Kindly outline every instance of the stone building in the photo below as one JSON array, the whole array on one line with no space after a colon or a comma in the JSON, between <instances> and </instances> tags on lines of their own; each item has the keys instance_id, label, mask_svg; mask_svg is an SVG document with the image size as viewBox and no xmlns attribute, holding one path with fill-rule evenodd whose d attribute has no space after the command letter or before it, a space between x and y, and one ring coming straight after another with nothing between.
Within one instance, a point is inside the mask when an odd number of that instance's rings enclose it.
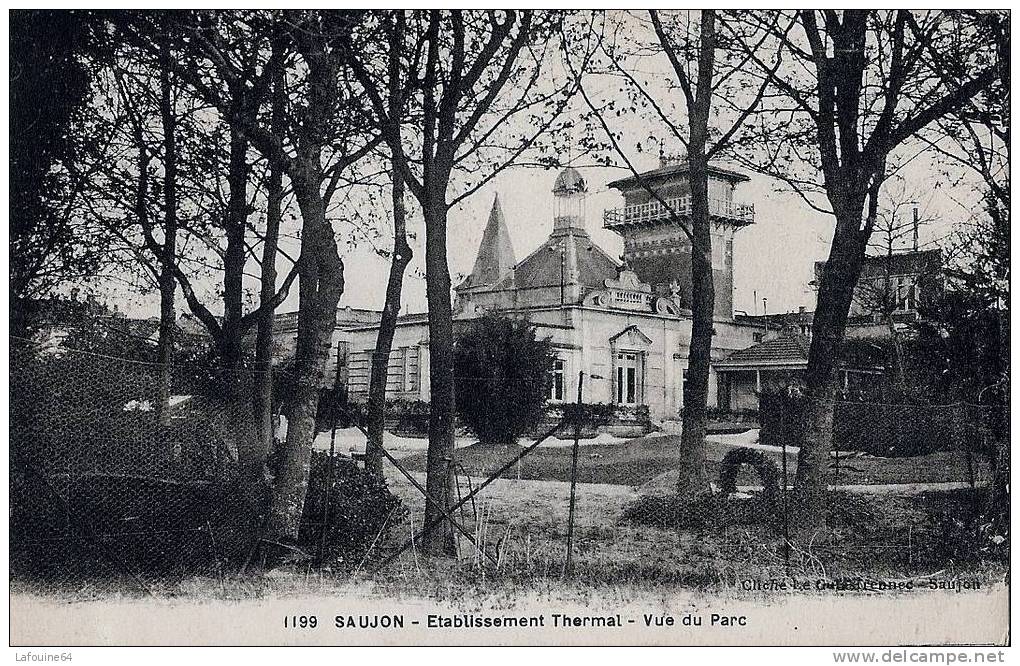
<instances>
[{"instance_id":1,"label":"stone building","mask_svg":"<svg viewBox=\"0 0 1020 666\"><path fill-rule=\"evenodd\" d=\"M623 195L623 207L603 212L604 226L624 237L623 262L609 255L593 241L587 230L587 184L579 171L569 166L559 174L552 189L550 231L546 241L517 261L498 196L494 199L471 274L455 287L455 326L461 327L487 311L497 310L529 319L554 345L558 358L549 398L551 403L573 401L579 377L583 372L585 402L617 403L622 413L647 410L652 421L676 420L681 409L691 333L690 298L690 242L671 215L690 216L690 203L686 164L664 162L658 170L609 184ZM747 177L715 166L710 171L710 210L714 226L713 266L716 280L715 333L711 357L719 362L732 352L751 346L762 327L733 320L733 238L740 229L754 222L754 208L734 201L735 188ZM426 314L409 314L400 316L388 368L387 399L429 401L429 346ZM378 329L377 320L353 322L337 328L335 340L341 349L343 380L352 400L367 400L369 369ZM711 370L709 404L717 402L718 375Z\"/></svg>"}]
</instances>

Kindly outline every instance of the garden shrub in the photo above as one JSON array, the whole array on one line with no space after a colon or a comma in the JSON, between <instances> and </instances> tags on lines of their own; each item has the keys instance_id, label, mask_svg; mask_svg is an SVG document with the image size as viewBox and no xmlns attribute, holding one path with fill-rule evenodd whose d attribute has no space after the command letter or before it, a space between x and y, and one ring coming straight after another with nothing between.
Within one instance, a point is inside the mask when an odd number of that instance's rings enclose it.
<instances>
[{"instance_id":1,"label":"garden shrub","mask_svg":"<svg viewBox=\"0 0 1020 666\"><path fill-rule=\"evenodd\" d=\"M349 458L334 455L332 462L332 478L330 478L330 456L323 452L313 452L299 540L299 545L306 553L318 554L322 548L321 560L345 568L353 568L366 556L375 541L376 548L383 537L383 530L399 523L405 512L401 502L390 492L382 479L365 471Z\"/></svg>"},{"instance_id":2,"label":"garden shrub","mask_svg":"<svg viewBox=\"0 0 1020 666\"><path fill-rule=\"evenodd\" d=\"M551 342L537 337L536 329L530 322L496 313L486 313L459 336L455 350L455 371L457 412L465 426L473 432L483 444L506 447L515 443L518 438L534 429L542 418L544 405L548 397L555 357Z\"/></svg>"},{"instance_id":3,"label":"garden shrub","mask_svg":"<svg viewBox=\"0 0 1020 666\"><path fill-rule=\"evenodd\" d=\"M928 565L941 567L953 564L971 563L988 561L1009 562L1009 525L986 511L988 489L973 490L969 489L924 493L914 500L926 510L926 517L922 526L915 534L915 555L918 561Z\"/></svg>"},{"instance_id":4,"label":"garden shrub","mask_svg":"<svg viewBox=\"0 0 1020 666\"><path fill-rule=\"evenodd\" d=\"M584 403L580 405L576 403L564 403L557 408L563 421L563 426L557 431L556 436L562 438L569 438L573 436L576 424L580 423L580 437L585 438L591 438L597 436L599 429L614 423L619 412L619 407L611 403Z\"/></svg>"},{"instance_id":5,"label":"garden shrub","mask_svg":"<svg viewBox=\"0 0 1020 666\"><path fill-rule=\"evenodd\" d=\"M391 430L394 434L415 437L422 437L427 436L431 411L430 403L418 400L420 401L387 401L387 418L393 420Z\"/></svg>"},{"instance_id":6,"label":"garden shrub","mask_svg":"<svg viewBox=\"0 0 1020 666\"><path fill-rule=\"evenodd\" d=\"M727 494L736 492L736 481L741 465L746 464L754 469L763 486L762 498L768 502L774 502L780 493L779 480L779 472L774 462L768 458L760 451L744 447L730 450L724 457L721 463L719 482L722 493Z\"/></svg>"}]
</instances>

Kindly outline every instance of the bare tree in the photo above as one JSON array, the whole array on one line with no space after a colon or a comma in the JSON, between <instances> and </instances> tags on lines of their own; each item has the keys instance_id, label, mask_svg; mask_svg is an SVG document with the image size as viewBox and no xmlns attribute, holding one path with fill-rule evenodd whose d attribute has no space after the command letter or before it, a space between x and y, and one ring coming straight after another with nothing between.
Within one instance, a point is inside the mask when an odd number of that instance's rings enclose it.
<instances>
[{"instance_id":1,"label":"bare tree","mask_svg":"<svg viewBox=\"0 0 1020 666\"><path fill-rule=\"evenodd\" d=\"M399 312L405 271L413 256L412 250L408 242L406 226L405 191L402 174L395 166L392 170L392 194L393 246L384 304L372 360L368 404L368 439L366 451L366 469L379 477L383 478L383 457L382 450L385 427L385 407L389 360Z\"/></svg>"},{"instance_id":2,"label":"bare tree","mask_svg":"<svg viewBox=\"0 0 1020 666\"><path fill-rule=\"evenodd\" d=\"M165 422L169 406L172 352L176 325L176 318L174 305L176 284L172 268L175 264L177 252L177 181L176 110L169 62L174 58L169 41L172 35L164 34L159 47L160 115L163 129L164 171L163 193L164 203L163 244L158 249L161 268L159 277L160 307L160 321L157 348L157 362L160 366L159 391L157 413L160 421ZM144 189L139 187L140 195L144 195ZM145 148L139 143L140 151Z\"/></svg>"},{"instance_id":3,"label":"bare tree","mask_svg":"<svg viewBox=\"0 0 1020 666\"><path fill-rule=\"evenodd\" d=\"M175 62L175 72L192 94L214 109L236 139L231 143L231 163L241 170L241 141L255 148L268 163L286 176L300 212L301 251L293 270L273 297L245 315L235 312L220 324L207 308L201 307L185 280L176 273L189 304L210 331L248 330L283 300L291 280L299 281L299 308L296 359L288 400L289 424L274 485L265 531L266 540L297 539L304 502L320 390L324 385L338 303L344 289L344 267L328 212L344 171L371 153L379 142L350 115L351 99L342 93L342 52L346 47L350 16L341 12L294 11L278 12L229 12L200 11L174 14L188 47ZM257 487L266 479L265 424L260 438L237 454L246 479ZM273 103L268 103L273 73L278 71L274 59L283 59L287 102L283 122L273 123ZM128 41L143 50L149 42L144 24L125 22L124 32ZM248 214L237 197L228 208L235 221ZM231 192L240 194L240 177Z\"/></svg>"},{"instance_id":4,"label":"bare tree","mask_svg":"<svg viewBox=\"0 0 1020 666\"><path fill-rule=\"evenodd\" d=\"M773 48L784 47L792 59L783 69L773 71L757 54L751 43L743 46L762 76L784 93L784 100L764 109L758 120L760 152L754 166L784 181L811 206L835 217L835 228L829 256L821 275L807 374L808 405L797 473L797 488L806 508L802 533L823 529L826 506L825 479L832 434L833 400L836 389L836 365L844 337L850 305L879 209L879 197L891 156L916 142L911 140L926 127L960 109L1000 77L1005 64L998 45L982 40L950 13L931 11L799 10L795 15L797 30L787 35L771 27ZM936 55L954 52L967 67L947 72ZM747 19L765 27L773 21L772 12L759 12ZM819 202L819 195L827 200L828 208Z\"/></svg>"},{"instance_id":5,"label":"bare tree","mask_svg":"<svg viewBox=\"0 0 1020 666\"><path fill-rule=\"evenodd\" d=\"M301 94L301 103L290 105L294 117L288 118L289 136L279 136L254 117L233 114L226 100L200 80L191 80L203 97L215 105L234 127L245 134L269 161L282 169L288 176L301 214L301 252L296 265L299 282L298 338L289 412L289 425L275 484L266 531L267 539L297 538L307 485L311 450L320 390L324 385L338 303L344 289L343 265L331 224L326 215L341 173L373 150L378 141L347 122L342 112L346 99L341 86L347 17L330 12L294 11L272 18L284 22L289 53L300 60L303 81L291 88L291 94ZM244 25L231 27L242 31L229 41L224 36L231 34L225 20L235 21L236 17L199 17L191 31L206 61L219 80L245 88L255 83L231 56L238 41L252 38L264 19L257 14Z\"/></svg>"},{"instance_id":6,"label":"bare tree","mask_svg":"<svg viewBox=\"0 0 1020 666\"><path fill-rule=\"evenodd\" d=\"M692 331L689 349L688 378L684 386L678 488L679 495L688 499L711 491L706 465L705 444L709 376L715 305L715 288L712 267L712 222L708 190L709 161L725 152L767 92L768 80L749 89L741 70L747 65L748 57L733 54L720 39L719 24L729 21L715 10L701 10L695 20L688 11L663 14L654 10L648 12L657 43L652 52L668 61L673 78L666 90L656 91L657 82L640 81L627 63L627 50L600 32L595 35L609 64L606 73L624 79L637 104L651 109L652 120L686 150L691 205L690 216L678 211L655 190L633 166L607 120L607 110L599 107L580 83L584 67L567 63L581 86L581 95L612 145L640 185L669 212L671 223L681 229L691 242ZM753 34L741 34L749 42L755 38ZM671 103L678 96L680 105ZM629 43L632 29L624 43Z\"/></svg>"},{"instance_id":7,"label":"bare tree","mask_svg":"<svg viewBox=\"0 0 1020 666\"><path fill-rule=\"evenodd\" d=\"M406 14L402 10L378 16L378 25L347 54L350 68L407 187L419 203L424 216L429 334L431 407L426 487L429 497L425 512L425 524L444 522L444 530L432 530L425 538L425 550L438 554L452 549L452 531L443 519L443 509L432 502L450 503L455 421L451 282L447 256L447 217L450 207L464 200L536 142L549 129L567 102L569 86L542 77L550 47L550 28L559 17L526 11L432 11ZM451 182L457 174L477 174L450 198ZM512 117L527 125L528 130L515 136L507 130ZM404 127L408 114L421 120ZM402 104L393 105L394 92Z\"/></svg>"}]
</instances>

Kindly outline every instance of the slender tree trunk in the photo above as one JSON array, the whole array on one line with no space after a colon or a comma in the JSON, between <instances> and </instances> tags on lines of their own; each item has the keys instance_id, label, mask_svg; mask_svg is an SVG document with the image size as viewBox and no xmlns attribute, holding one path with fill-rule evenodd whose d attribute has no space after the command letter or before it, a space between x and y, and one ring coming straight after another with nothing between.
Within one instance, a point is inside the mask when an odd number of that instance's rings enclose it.
<instances>
[{"instance_id":1,"label":"slender tree trunk","mask_svg":"<svg viewBox=\"0 0 1020 666\"><path fill-rule=\"evenodd\" d=\"M169 402L171 391L171 368L176 320L174 307L176 283L173 273L173 263L176 259L177 223L176 179L177 173L176 122L172 84L170 80L170 47L164 42L161 48L160 89L160 108L164 137L164 241L161 248L160 269L158 280L160 296L160 321L157 346L157 362L159 369L157 407L157 418L160 423L165 423L168 417Z\"/></svg>"},{"instance_id":2,"label":"slender tree trunk","mask_svg":"<svg viewBox=\"0 0 1020 666\"><path fill-rule=\"evenodd\" d=\"M888 332L893 342L896 368L896 375L901 391L901 397L906 395L907 387L904 365L904 358L903 345L899 333L896 329L892 311L885 312L885 318Z\"/></svg>"},{"instance_id":3,"label":"slender tree trunk","mask_svg":"<svg viewBox=\"0 0 1020 666\"><path fill-rule=\"evenodd\" d=\"M903 361L904 357L901 341L892 316L899 305L898 299L899 295L892 282L893 240L893 235L895 227L895 217L887 232L885 278L885 295L880 301L880 307L886 323L887 329L894 344L894 349L897 380L901 391L901 397L905 395L907 389Z\"/></svg>"},{"instance_id":4,"label":"slender tree trunk","mask_svg":"<svg viewBox=\"0 0 1020 666\"><path fill-rule=\"evenodd\" d=\"M430 192L423 207L426 229L426 263L430 364L430 401L429 438L426 472L426 489L430 499L426 501L424 524L443 520L442 525L423 537L423 549L430 554L450 554L454 551L453 532L441 509L431 499L450 505L453 478L451 470L455 455L455 418L452 308L450 292L451 284L446 248L447 216L444 188L435 188L439 191Z\"/></svg>"},{"instance_id":5,"label":"slender tree trunk","mask_svg":"<svg viewBox=\"0 0 1020 666\"><path fill-rule=\"evenodd\" d=\"M258 320L255 347L255 370L253 392L253 408L259 445L258 454L262 461L258 475L265 478L266 472L265 461L272 449L273 443L273 329L275 308L265 308ZM260 284L260 305L265 306L275 295L277 276L276 266L283 201L283 170L275 160L270 160L267 187L266 229L263 244ZM276 137L282 134L285 95L282 66L274 63L273 79L271 131Z\"/></svg>"},{"instance_id":6,"label":"slender tree trunk","mask_svg":"<svg viewBox=\"0 0 1020 666\"><path fill-rule=\"evenodd\" d=\"M705 439L707 428L707 408L714 311L714 282L712 270L711 223L708 206L707 179L707 165L702 144L701 154L689 153L692 210L691 221L693 239L692 256L692 332L689 350L688 377L684 387L681 434L678 487L680 497L690 499L711 491L706 465Z\"/></svg>"},{"instance_id":7,"label":"slender tree trunk","mask_svg":"<svg viewBox=\"0 0 1020 666\"><path fill-rule=\"evenodd\" d=\"M692 273L692 331L689 351L688 378L684 388L678 484L678 495L688 501L711 491L706 465L705 440L707 428L707 405L715 304L714 280L712 262L712 227L708 196L708 160L706 149L715 65L715 11L703 10L700 21L697 91L689 112L688 167L691 191Z\"/></svg>"},{"instance_id":8,"label":"slender tree trunk","mask_svg":"<svg viewBox=\"0 0 1020 666\"><path fill-rule=\"evenodd\" d=\"M302 216L302 247L299 259L299 305L297 359L293 388L289 399L288 430L275 480L273 498L266 530L267 539L273 540L298 538L307 487L311 454L320 389L324 386L338 304L344 288L343 265L332 230L325 216L326 210L320 187L322 180L318 151L309 151L298 157L300 164L291 177Z\"/></svg>"},{"instance_id":9,"label":"slender tree trunk","mask_svg":"<svg viewBox=\"0 0 1020 666\"><path fill-rule=\"evenodd\" d=\"M226 379L229 391L233 394L239 389L241 384L238 372L241 368L243 351L240 323L243 313L243 280L247 251L245 240L248 212L247 188L249 169L247 158L248 142L239 128L241 123L231 123L228 174L229 197L225 220L226 244L224 256L224 317L218 346L222 364L228 375ZM237 106L242 108L244 100L238 99Z\"/></svg>"},{"instance_id":10,"label":"slender tree trunk","mask_svg":"<svg viewBox=\"0 0 1020 666\"><path fill-rule=\"evenodd\" d=\"M406 216L404 202L404 183L398 169L394 166L392 177L393 182L392 193L394 229L394 247L388 280L385 301L373 358L368 401L368 442L366 454L366 469L379 477L383 478L383 458L382 451L385 423L385 407L388 364L400 306L404 273L412 257L412 251L406 239Z\"/></svg>"}]
</instances>

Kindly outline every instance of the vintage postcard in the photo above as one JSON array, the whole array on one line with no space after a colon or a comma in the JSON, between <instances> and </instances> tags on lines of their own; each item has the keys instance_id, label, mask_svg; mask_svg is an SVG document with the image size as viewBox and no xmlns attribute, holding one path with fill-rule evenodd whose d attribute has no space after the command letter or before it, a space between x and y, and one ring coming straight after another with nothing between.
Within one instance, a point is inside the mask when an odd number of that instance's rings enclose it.
<instances>
[{"instance_id":1,"label":"vintage postcard","mask_svg":"<svg viewBox=\"0 0 1020 666\"><path fill-rule=\"evenodd\" d=\"M1010 642L1010 12L1003 10L819 10L257 9L9 11L9 640L18 661L58 661L75 646L529 645L827 646L834 661L1002 661Z\"/></svg>"}]
</instances>

